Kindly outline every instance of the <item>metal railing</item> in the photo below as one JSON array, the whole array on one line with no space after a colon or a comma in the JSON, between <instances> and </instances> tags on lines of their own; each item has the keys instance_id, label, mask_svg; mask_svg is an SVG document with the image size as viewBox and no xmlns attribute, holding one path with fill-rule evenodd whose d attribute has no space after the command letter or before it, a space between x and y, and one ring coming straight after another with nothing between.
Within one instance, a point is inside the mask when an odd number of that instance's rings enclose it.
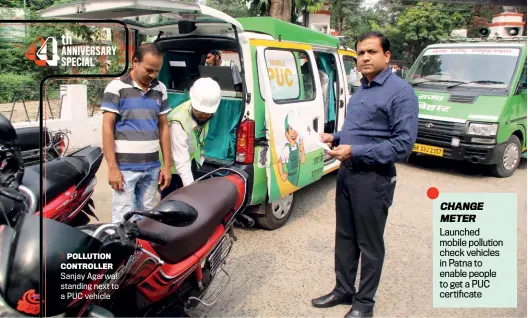
<instances>
[{"instance_id":1,"label":"metal railing","mask_svg":"<svg viewBox=\"0 0 528 318\"><path fill-rule=\"evenodd\" d=\"M13 122L16 108L22 106L25 114L25 119L19 120L15 120L15 122L24 121L31 121L31 115L35 114L35 122L39 119L40 114L38 93L41 89L39 87L29 86L12 88L12 86L4 86L0 85L0 96L4 97L0 104L1 106L0 111ZM44 106L49 113L47 117L51 117L51 119L55 119L56 114L53 110L52 104L48 94L44 101ZM60 118L60 114L62 106L62 101L59 101L59 116L56 118ZM10 105L9 109L7 109L6 105ZM28 106L31 102L32 107Z\"/></svg>"},{"instance_id":2,"label":"metal railing","mask_svg":"<svg viewBox=\"0 0 528 318\"><path fill-rule=\"evenodd\" d=\"M0 112L4 114L11 122L24 122L38 121L40 117L39 98L40 86L26 86L22 87L4 86L0 85ZM65 94L60 94L60 85L52 85L47 88L43 106L46 108L46 119L60 119L62 114ZM103 83L96 81L87 84L88 98L88 107L87 112L89 117L93 117L96 111L99 110L106 82ZM22 116L15 116L16 112L21 106L23 110ZM1 97L4 97L2 102Z\"/></svg>"}]
</instances>

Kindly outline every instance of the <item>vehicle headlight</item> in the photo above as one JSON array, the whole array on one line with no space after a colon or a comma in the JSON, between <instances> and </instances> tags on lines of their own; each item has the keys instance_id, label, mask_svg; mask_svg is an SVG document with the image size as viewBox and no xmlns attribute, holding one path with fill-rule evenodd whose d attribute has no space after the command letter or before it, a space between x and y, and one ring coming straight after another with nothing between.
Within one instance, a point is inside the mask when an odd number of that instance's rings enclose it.
<instances>
[{"instance_id":1,"label":"vehicle headlight","mask_svg":"<svg viewBox=\"0 0 528 318\"><path fill-rule=\"evenodd\" d=\"M495 136L497 132L498 126L497 124L492 124L474 123L470 123L469 127L468 128L467 134L471 135L486 136Z\"/></svg>"}]
</instances>

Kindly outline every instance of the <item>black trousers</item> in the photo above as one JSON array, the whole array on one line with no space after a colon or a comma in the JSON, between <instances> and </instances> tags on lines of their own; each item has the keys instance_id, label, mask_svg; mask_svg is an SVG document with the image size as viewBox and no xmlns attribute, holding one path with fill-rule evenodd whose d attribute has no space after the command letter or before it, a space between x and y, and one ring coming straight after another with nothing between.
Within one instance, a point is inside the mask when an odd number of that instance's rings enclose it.
<instances>
[{"instance_id":1,"label":"black trousers","mask_svg":"<svg viewBox=\"0 0 528 318\"><path fill-rule=\"evenodd\" d=\"M181 177L177 174L172 174L171 182L168 187L163 190L160 191L160 199L162 200L168 195L174 191L178 189L183 187L183 183ZM195 161L193 160L192 159L191 165L191 169L194 179L197 179L197 173L198 167Z\"/></svg>"},{"instance_id":2,"label":"black trousers","mask_svg":"<svg viewBox=\"0 0 528 318\"><path fill-rule=\"evenodd\" d=\"M364 166L356 165L344 161L338 172L336 191L336 227L335 250L335 262L336 284L335 291L346 296L354 296L353 308L363 312L373 309L375 303L374 297L378 287L382 271L385 253L384 238L383 236L389 208L392 204L396 182L396 169L394 165L384 166ZM359 287L356 292L355 284L360 256L361 258L361 275Z\"/></svg>"},{"instance_id":3,"label":"black trousers","mask_svg":"<svg viewBox=\"0 0 528 318\"><path fill-rule=\"evenodd\" d=\"M184 186L183 185L181 178L178 174L172 174L171 182L168 187L160 191L160 199L163 199L168 195L174 191Z\"/></svg>"}]
</instances>

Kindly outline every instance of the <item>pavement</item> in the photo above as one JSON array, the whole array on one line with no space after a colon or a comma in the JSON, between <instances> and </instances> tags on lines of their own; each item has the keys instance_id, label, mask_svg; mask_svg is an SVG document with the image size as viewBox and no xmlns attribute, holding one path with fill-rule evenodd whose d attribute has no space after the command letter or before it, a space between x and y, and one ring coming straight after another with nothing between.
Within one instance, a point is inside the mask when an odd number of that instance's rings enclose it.
<instances>
[{"instance_id":1,"label":"pavement","mask_svg":"<svg viewBox=\"0 0 528 318\"><path fill-rule=\"evenodd\" d=\"M375 317L527 317L526 241L527 179L526 159L522 159L521 166L511 178L500 179L484 174L482 169L478 167L429 157L419 157L408 163L398 164L398 179L393 206L390 210L385 233L386 255L381 281L376 297ZM234 233L238 236L225 267L231 279L225 290L211 307L199 306L192 315L215 317L342 317L350 308L344 305L326 309L318 309L311 306L310 300L328 292L334 287L335 279L334 271L335 195L335 175L328 175L315 184L300 190L295 195L295 208L292 217L284 227L274 231L236 228ZM432 239L432 201L426 197L427 189L434 186L442 193L479 192L512 192L518 194L518 299L517 308L507 309L502 308L448 309L432 307ZM99 181L94 194L97 215L104 221L111 221L111 190L107 182L107 167L104 161L97 175ZM220 286L222 281L220 276L215 284Z\"/></svg>"}]
</instances>

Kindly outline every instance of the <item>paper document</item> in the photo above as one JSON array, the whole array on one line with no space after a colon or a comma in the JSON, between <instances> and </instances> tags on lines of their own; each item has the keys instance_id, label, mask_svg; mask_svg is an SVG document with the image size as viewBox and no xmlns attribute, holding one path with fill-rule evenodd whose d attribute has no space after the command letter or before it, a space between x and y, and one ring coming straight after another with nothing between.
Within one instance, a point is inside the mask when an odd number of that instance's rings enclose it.
<instances>
[{"instance_id":1,"label":"paper document","mask_svg":"<svg viewBox=\"0 0 528 318\"><path fill-rule=\"evenodd\" d=\"M317 144L326 151L330 151L331 150L329 146L327 144L320 141L317 141Z\"/></svg>"},{"instance_id":2,"label":"paper document","mask_svg":"<svg viewBox=\"0 0 528 318\"><path fill-rule=\"evenodd\" d=\"M318 134L310 130L306 130L308 131L304 131L301 135L302 139L308 139L312 141L317 144L320 148L322 148L326 151L327 151L331 150L329 146L325 143L321 142L320 137Z\"/></svg>"}]
</instances>

